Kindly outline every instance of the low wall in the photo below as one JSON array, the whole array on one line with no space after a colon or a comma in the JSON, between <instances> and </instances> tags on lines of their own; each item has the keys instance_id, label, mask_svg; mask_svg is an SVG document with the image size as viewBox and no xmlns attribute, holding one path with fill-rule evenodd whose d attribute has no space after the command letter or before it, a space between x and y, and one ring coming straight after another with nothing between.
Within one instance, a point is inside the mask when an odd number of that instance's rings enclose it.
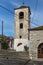
<instances>
[{"instance_id":1,"label":"low wall","mask_svg":"<svg viewBox=\"0 0 43 65\"><path fill-rule=\"evenodd\" d=\"M27 52L19 52L6 50L0 50L0 58L20 58L25 59L29 59L29 53Z\"/></svg>"}]
</instances>

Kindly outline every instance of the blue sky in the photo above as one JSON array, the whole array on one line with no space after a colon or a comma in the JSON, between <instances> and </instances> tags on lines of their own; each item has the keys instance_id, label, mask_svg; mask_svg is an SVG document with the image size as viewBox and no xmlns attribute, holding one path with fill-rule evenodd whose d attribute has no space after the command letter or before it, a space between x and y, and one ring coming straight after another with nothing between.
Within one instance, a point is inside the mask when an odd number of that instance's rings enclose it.
<instances>
[{"instance_id":1,"label":"blue sky","mask_svg":"<svg viewBox=\"0 0 43 65\"><path fill-rule=\"evenodd\" d=\"M12 13L10 13L10 12L5 9L1 7L0 8L0 34L2 34L2 19L4 22L4 32L3 30L4 35L14 37L14 20L15 22L14 18L14 14L11 14L14 13L14 8L17 8L22 5L23 1L23 0L0 0L0 5L1 5L11 11ZM38 26L39 26L43 25L43 0L24 0L24 4L25 3L24 5L26 6L30 6L31 14L30 18L31 17L30 19L31 27L35 27L37 26L31 23L32 22L36 24L38 24ZM37 2L37 3L36 4L36 2Z\"/></svg>"}]
</instances>

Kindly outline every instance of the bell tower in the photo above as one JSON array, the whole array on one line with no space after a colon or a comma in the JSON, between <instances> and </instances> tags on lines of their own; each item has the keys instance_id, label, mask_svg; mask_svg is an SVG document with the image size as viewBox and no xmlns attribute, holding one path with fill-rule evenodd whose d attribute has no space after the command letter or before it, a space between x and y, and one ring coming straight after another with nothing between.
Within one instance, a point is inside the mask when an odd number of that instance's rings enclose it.
<instances>
[{"instance_id":1,"label":"bell tower","mask_svg":"<svg viewBox=\"0 0 43 65\"><path fill-rule=\"evenodd\" d=\"M31 11L30 13L30 8L26 6L20 6L20 7L15 9L15 35L14 39L15 37L14 42L14 49L17 51L24 51L24 49L25 51L24 46L29 46L29 35L28 28L30 28L30 17Z\"/></svg>"}]
</instances>

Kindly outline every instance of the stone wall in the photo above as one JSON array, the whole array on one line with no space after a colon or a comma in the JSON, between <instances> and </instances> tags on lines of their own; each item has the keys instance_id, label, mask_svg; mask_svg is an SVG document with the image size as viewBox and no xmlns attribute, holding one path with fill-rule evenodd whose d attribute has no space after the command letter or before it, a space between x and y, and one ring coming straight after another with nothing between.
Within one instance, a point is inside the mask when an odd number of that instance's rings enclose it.
<instances>
[{"instance_id":1,"label":"stone wall","mask_svg":"<svg viewBox=\"0 0 43 65\"><path fill-rule=\"evenodd\" d=\"M0 50L0 59L7 59L7 58L11 60L12 59L16 58L16 59L18 58L21 59L19 58L24 59L29 59L29 52L17 52L13 50Z\"/></svg>"},{"instance_id":2,"label":"stone wall","mask_svg":"<svg viewBox=\"0 0 43 65\"><path fill-rule=\"evenodd\" d=\"M30 12L28 8L21 8L16 10L15 11L15 34L14 45L14 49L17 51L25 51L24 46L28 46L29 48L29 44L28 39L29 35L28 28L30 28ZM22 12L24 13L24 18L22 19L19 18L19 13ZM21 23L23 24L23 28L21 30L20 26L20 22ZM20 43L22 43L22 45L18 46L16 46ZM21 39L20 37L21 35Z\"/></svg>"},{"instance_id":3,"label":"stone wall","mask_svg":"<svg viewBox=\"0 0 43 65\"><path fill-rule=\"evenodd\" d=\"M43 30L33 30L35 31L30 31L30 41L29 52L30 58L34 59L38 59L38 49L39 43L40 45L43 41Z\"/></svg>"},{"instance_id":4,"label":"stone wall","mask_svg":"<svg viewBox=\"0 0 43 65\"><path fill-rule=\"evenodd\" d=\"M26 39L27 37L28 39L28 29L30 26L30 14L28 8L21 8L23 9L19 9L15 10L15 38L18 39L21 34L22 38ZM24 18L23 19L19 19L19 14L20 12L24 12ZM20 29L20 23L23 23L23 29Z\"/></svg>"}]
</instances>

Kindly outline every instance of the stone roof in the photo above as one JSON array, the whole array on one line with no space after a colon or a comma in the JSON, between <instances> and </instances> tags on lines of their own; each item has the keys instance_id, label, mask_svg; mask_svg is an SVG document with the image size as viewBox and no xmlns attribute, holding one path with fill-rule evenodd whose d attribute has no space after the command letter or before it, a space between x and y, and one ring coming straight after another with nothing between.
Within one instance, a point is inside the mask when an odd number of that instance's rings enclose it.
<instances>
[{"instance_id":1,"label":"stone roof","mask_svg":"<svg viewBox=\"0 0 43 65\"><path fill-rule=\"evenodd\" d=\"M13 8L16 10L17 9L25 8L29 8L30 10L30 7L28 6L21 6L17 8Z\"/></svg>"},{"instance_id":2,"label":"stone roof","mask_svg":"<svg viewBox=\"0 0 43 65\"><path fill-rule=\"evenodd\" d=\"M28 6L21 6L17 8L14 8L14 10L25 8L28 8L31 15L30 7Z\"/></svg>"},{"instance_id":3,"label":"stone roof","mask_svg":"<svg viewBox=\"0 0 43 65\"><path fill-rule=\"evenodd\" d=\"M27 30L34 31L39 30L43 30L43 26L38 26L40 27L32 28L31 28Z\"/></svg>"}]
</instances>

